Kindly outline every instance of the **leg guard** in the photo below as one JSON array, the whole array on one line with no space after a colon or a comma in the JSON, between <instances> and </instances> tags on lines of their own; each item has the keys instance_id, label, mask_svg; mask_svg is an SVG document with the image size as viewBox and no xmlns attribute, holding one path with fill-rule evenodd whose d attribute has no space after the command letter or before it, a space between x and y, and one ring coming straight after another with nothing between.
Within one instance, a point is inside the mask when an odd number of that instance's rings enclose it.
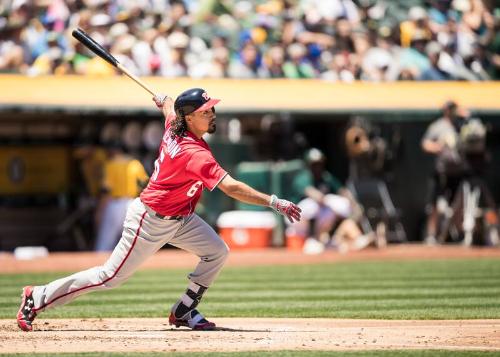
<instances>
[{"instance_id":1,"label":"leg guard","mask_svg":"<svg viewBox=\"0 0 500 357\"><path fill-rule=\"evenodd\" d=\"M206 287L200 285L190 281L188 288L185 293L181 296L180 300L172 307L172 312L176 318L181 318L185 316L189 312L195 309L201 300L202 296L207 289Z\"/></svg>"}]
</instances>

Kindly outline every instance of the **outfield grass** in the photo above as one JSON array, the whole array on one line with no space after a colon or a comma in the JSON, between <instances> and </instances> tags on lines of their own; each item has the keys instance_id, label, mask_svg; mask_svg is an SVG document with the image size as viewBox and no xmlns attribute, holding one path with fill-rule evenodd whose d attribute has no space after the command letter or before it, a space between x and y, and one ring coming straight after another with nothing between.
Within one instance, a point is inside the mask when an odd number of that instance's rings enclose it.
<instances>
[{"instance_id":1,"label":"outfield grass","mask_svg":"<svg viewBox=\"0 0 500 357\"><path fill-rule=\"evenodd\" d=\"M204 299L201 309L206 316L229 317L239 316L250 317L317 317L342 318L417 319L459 319L500 318L500 259L495 259L458 260L397 262L347 262L317 265L239 268L226 268ZM98 317L158 317L159 311L164 311L164 316L186 287L188 270L141 270L124 285L112 290L88 294L63 307L48 311L43 314L43 318ZM62 273L38 274L0 274L0 318L13 318L17 310L22 286L29 284L41 284L66 275Z\"/></svg>"}]
</instances>

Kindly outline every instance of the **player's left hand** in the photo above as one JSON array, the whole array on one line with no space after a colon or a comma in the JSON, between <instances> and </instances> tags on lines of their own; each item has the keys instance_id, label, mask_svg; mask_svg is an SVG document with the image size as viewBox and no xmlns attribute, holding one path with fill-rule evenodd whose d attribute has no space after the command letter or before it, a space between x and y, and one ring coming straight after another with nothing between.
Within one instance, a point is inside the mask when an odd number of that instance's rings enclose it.
<instances>
[{"instance_id":1,"label":"player's left hand","mask_svg":"<svg viewBox=\"0 0 500 357\"><path fill-rule=\"evenodd\" d=\"M301 209L294 203L284 199L280 199L275 195L271 195L270 207L272 208L277 212L288 218L288 220L292 223L300 221L301 215Z\"/></svg>"},{"instance_id":2,"label":"player's left hand","mask_svg":"<svg viewBox=\"0 0 500 357\"><path fill-rule=\"evenodd\" d=\"M163 94L156 94L153 98L153 100L157 106L158 108L162 109L164 104L168 97L167 95Z\"/></svg>"}]
</instances>

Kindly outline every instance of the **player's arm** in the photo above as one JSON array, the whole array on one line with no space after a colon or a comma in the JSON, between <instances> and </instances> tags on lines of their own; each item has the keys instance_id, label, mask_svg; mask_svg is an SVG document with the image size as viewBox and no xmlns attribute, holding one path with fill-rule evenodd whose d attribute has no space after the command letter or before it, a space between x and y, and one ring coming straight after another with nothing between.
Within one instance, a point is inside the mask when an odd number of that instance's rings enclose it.
<instances>
[{"instance_id":1,"label":"player's arm","mask_svg":"<svg viewBox=\"0 0 500 357\"><path fill-rule=\"evenodd\" d=\"M324 200L325 196L322 192L313 186L308 186L304 189L304 193L307 197L312 199L316 202L322 204Z\"/></svg>"},{"instance_id":2,"label":"player's arm","mask_svg":"<svg viewBox=\"0 0 500 357\"><path fill-rule=\"evenodd\" d=\"M170 121L175 115L174 107L174 103L173 99L168 96L163 94L160 94L153 97L153 100L158 108L161 109L166 121Z\"/></svg>"},{"instance_id":3,"label":"player's arm","mask_svg":"<svg viewBox=\"0 0 500 357\"><path fill-rule=\"evenodd\" d=\"M443 150L444 145L439 139L438 133L436 129L436 123L431 124L424 134L424 135L421 141L421 147L424 152L435 155L439 153Z\"/></svg>"},{"instance_id":4,"label":"player's arm","mask_svg":"<svg viewBox=\"0 0 500 357\"><path fill-rule=\"evenodd\" d=\"M259 192L243 182L233 179L228 173L218 185L218 188L230 197L245 203L263 206L267 206L272 208L279 213L287 217L292 222L300 220L300 214L301 210L298 206L291 202L283 199L279 199L276 195L269 195Z\"/></svg>"},{"instance_id":5,"label":"player's arm","mask_svg":"<svg viewBox=\"0 0 500 357\"><path fill-rule=\"evenodd\" d=\"M436 154L440 153L443 149L443 145L441 142L429 139L424 139L422 142L422 149L426 152L432 154Z\"/></svg>"}]
</instances>

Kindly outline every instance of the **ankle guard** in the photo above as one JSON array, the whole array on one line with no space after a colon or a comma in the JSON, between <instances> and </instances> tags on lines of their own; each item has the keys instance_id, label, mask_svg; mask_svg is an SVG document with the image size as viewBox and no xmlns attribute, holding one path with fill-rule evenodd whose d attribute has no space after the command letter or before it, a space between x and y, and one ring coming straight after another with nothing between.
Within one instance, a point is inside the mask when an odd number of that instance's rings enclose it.
<instances>
[{"instance_id":1,"label":"ankle guard","mask_svg":"<svg viewBox=\"0 0 500 357\"><path fill-rule=\"evenodd\" d=\"M207 287L202 286L193 282L190 282L188 288L185 293L181 296L180 300L174 306L173 311L175 318L181 318L191 311L196 308L200 301L204 293L207 289Z\"/></svg>"}]
</instances>

